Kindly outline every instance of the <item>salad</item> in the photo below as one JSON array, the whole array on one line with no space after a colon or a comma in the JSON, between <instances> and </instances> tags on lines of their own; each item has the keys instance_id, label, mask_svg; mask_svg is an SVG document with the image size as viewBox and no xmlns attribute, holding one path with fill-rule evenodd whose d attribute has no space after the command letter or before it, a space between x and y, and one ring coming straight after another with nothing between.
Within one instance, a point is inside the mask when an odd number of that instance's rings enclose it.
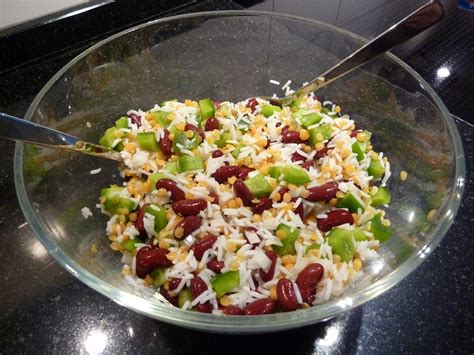
<instances>
[{"instance_id":1,"label":"salad","mask_svg":"<svg viewBox=\"0 0 474 355\"><path fill-rule=\"evenodd\" d=\"M122 253L123 273L153 288L170 304L185 310L228 315L255 315L291 311L316 305L343 294L363 274L365 262L376 257L380 244L392 237L392 230L384 210L391 198L386 184L390 176L389 160L371 146L371 133L356 126L355 122L336 105L311 94L282 107L260 98L252 98L238 103L218 102L208 99L164 102L147 111L131 110L104 133L99 144L120 152L124 162L119 171L124 183L102 188L99 208L110 217L106 229L111 248Z\"/></svg>"}]
</instances>

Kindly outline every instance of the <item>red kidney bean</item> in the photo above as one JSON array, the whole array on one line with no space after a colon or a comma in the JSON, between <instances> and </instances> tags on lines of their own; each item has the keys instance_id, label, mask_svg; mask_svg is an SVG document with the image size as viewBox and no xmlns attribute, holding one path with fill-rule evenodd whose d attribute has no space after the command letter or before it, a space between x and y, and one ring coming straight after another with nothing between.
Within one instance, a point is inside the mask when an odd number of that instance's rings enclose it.
<instances>
[{"instance_id":1,"label":"red kidney bean","mask_svg":"<svg viewBox=\"0 0 474 355\"><path fill-rule=\"evenodd\" d=\"M180 239L187 237L190 234L195 231L201 226L202 222L201 218L197 216L187 216L182 219L176 226L174 233L175 238Z\"/></svg>"},{"instance_id":2,"label":"red kidney bean","mask_svg":"<svg viewBox=\"0 0 474 355\"><path fill-rule=\"evenodd\" d=\"M211 313L213 308L212 309L212 304L211 306L210 302L206 302L202 304L198 304L193 308L197 311L201 313Z\"/></svg>"},{"instance_id":3,"label":"red kidney bean","mask_svg":"<svg viewBox=\"0 0 474 355\"><path fill-rule=\"evenodd\" d=\"M168 285L168 289L171 291L174 291L179 285L181 282L181 278L173 278L169 281Z\"/></svg>"},{"instance_id":4,"label":"red kidney bean","mask_svg":"<svg viewBox=\"0 0 474 355\"><path fill-rule=\"evenodd\" d=\"M250 172L255 170L256 169L252 168L246 166L242 166L240 167L241 171L240 174L238 176L239 179L244 180L245 180Z\"/></svg>"},{"instance_id":5,"label":"red kidney bean","mask_svg":"<svg viewBox=\"0 0 474 355\"><path fill-rule=\"evenodd\" d=\"M302 164L301 163L301 167L309 171L311 167L314 167L314 165L313 161L309 160L307 161Z\"/></svg>"},{"instance_id":6,"label":"red kidney bean","mask_svg":"<svg viewBox=\"0 0 474 355\"><path fill-rule=\"evenodd\" d=\"M173 201L184 200L185 198L185 194L182 190L177 187L177 183L174 181L170 179L166 178L162 178L156 182L156 189L164 188L166 190L170 192L171 192L171 198Z\"/></svg>"},{"instance_id":7,"label":"red kidney bean","mask_svg":"<svg viewBox=\"0 0 474 355\"><path fill-rule=\"evenodd\" d=\"M358 133L362 133L364 131L360 130L353 130L352 132L351 130L350 137L355 138L356 138Z\"/></svg>"},{"instance_id":8,"label":"red kidney bean","mask_svg":"<svg viewBox=\"0 0 474 355\"><path fill-rule=\"evenodd\" d=\"M207 263L207 268L215 272L216 273L220 273L222 269L223 269L225 265L223 261L219 261L215 258L213 259Z\"/></svg>"},{"instance_id":9,"label":"red kidney bean","mask_svg":"<svg viewBox=\"0 0 474 355\"><path fill-rule=\"evenodd\" d=\"M309 192L309 196L305 198L307 200L311 202L327 201L335 197L338 190L338 183L335 181L331 181L319 186L307 189Z\"/></svg>"},{"instance_id":10,"label":"red kidney bean","mask_svg":"<svg viewBox=\"0 0 474 355\"><path fill-rule=\"evenodd\" d=\"M214 158L217 158L223 156L224 154L221 150L217 149L218 150L213 151L211 155L213 159Z\"/></svg>"},{"instance_id":11,"label":"red kidney bean","mask_svg":"<svg viewBox=\"0 0 474 355\"><path fill-rule=\"evenodd\" d=\"M266 210L268 210L272 208L273 200L267 197L264 197L260 199L260 202L253 204L252 209L252 211L256 214L261 214Z\"/></svg>"},{"instance_id":12,"label":"red kidney bean","mask_svg":"<svg viewBox=\"0 0 474 355\"><path fill-rule=\"evenodd\" d=\"M301 155L297 152L296 152L292 154L291 160L292 162L303 161L306 159L305 157Z\"/></svg>"},{"instance_id":13,"label":"red kidney bean","mask_svg":"<svg viewBox=\"0 0 474 355\"><path fill-rule=\"evenodd\" d=\"M195 258L200 262L206 250L211 249L216 241L217 237L213 235L210 234L205 237L204 238L197 241L191 246L190 251L191 249L194 253Z\"/></svg>"},{"instance_id":14,"label":"red kidney bean","mask_svg":"<svg viewBox=\"0 0 474 355\"><path fill-rule=\"evenodd\" d=\"M320 159L326 156L329 148L327 147L327 143L321 150L317 151L314 157L316 160Z\"/></svg>"},{"instance_id":15,"label":"red kidney bean","mask_svg":"<svg viewBox=\"0 0 474 355\"><path fill-rule=\"evenodd\" d=\"M304 208L303 203L300 203L297 208L294 209L294 213L299 215L302 221L304 221ZM297 199L298 198L293 198L292 201L293 202L295 203Z\"/></svg>"},{"instance_id":16,"label":"red kidney bean","mask_svg":"<svg viewBox=\"0 0 474 355\"><path fill-rule=\"evenodd\" d=\"M219 204L219 200L218 196L215 192L211 191L210 193L209 191L209 195L212 199L211 203L214 204L220 205Z\"/></svg>"},{"instance_id":17,"label":"red kidney bean","mask_svg":"<svg viewBox=\"0 0 474 355\"><path fill-rule=\"evenodd\" d=\"M205 131L209 131L218 130L219 128L219 123L217 118L213 117L207 120L205 124Z\"/></svg>"},{"instance_id":18,"label":"red kidney bean","mask_svg":"<svg viewBox=\"0 0 474 355\"><path fill-rule=\"evenodd\" d=\"M233 189L236 196L242 199L243 204L247 206L251 206L252 205L253 195L247 186L241 179L237 179L233 185Z\"/></svg>"},{"instance_id":19,"label":"red kidney bean","mask_svg":"<svg viewBox=\"0 0 474 355\"><path fill-rule=\"evenodd\" d=\"M137 251L136 258L136 275L140 278L145 278L147 274L151 273L154 270L159 267L168 267L172 265L172 263L167 257L169 250L163 248L159 248L150 246L144 246Z\"/></svg>"},{"instance_id":20,"label":"red kidney bean","mask_svg":"<svg viewBox=\"0 0 474 355\"><path fill-rule=\"evenodd\" d=\"M130 119L132 124L136 124L138 128L139 127L141 126L141 117L137 115L132 113L132 114L129 115Z\"/></svg>"},{"instance_id":21,"label":"red kidney bean","mask_svg":"<svg viewBox=\"0 0 474 355\"><path fill-rule=\"evenodd\" d=\"M204 140L205 137L203 131L199 128L196 126L192 124L187 123L185 126L185 131L186 131L190 130L199 134L202 140Z\"/></svg>"},{"instance_id":22,"label":"red kidney bean","mask_svg":"<svg viewBox=\"0 0 474 355\"><path fill-rule=\"evenodd\" d=\"M199 276L195 276L191 281L190 284L190 288L193 300L194 299L196 298L208 289L207 285L206 284ZM204 302L206 303L196 305L195 308L198 311L202 313L209 313L212 311L212 307L210 303L208 302Z\"/></svg>"},{"instance_id":23,"label":"red kidney bean","mask_svg":"<svg viewBox=\"0 0 474 355\"><path fill-rule=\"evenodd\" d=\"M212 175L213 178L219 183L224 183L226 182L228 178L235 176L236 178L240 173L240 167L238 166L232 165L226 166L228 165L218 168Z\"/></svg>"},{"instance_id":24,"label":"red kidney bean","mask_svg":"<svg viewBox=\"0 0 474 355\"><path fill-rule=\"evenodd\" d=\"M326 232L330 230L334 227L347 223L352 224L354 223L354 219L351 212L341 209L336 209L326 213L327 217L325 218L317 219L317 226L322 232Z\"/></svg>"},{"instance_id":25,"label":"red kidney bean","mask_svg":"<svg viewBox=\"0 0 474 355\"><path fill-rule=\"evenodd\" d=\"M268 298L266 299L260 299L253 302L249 304L244 308L243 313L246 315L257 315L270 314L274 312L276 306L276 302L272 299Z\"/></svg>"},{"instance_id":26,"label":"red kidney bean","mask_svg":"<svg viewBox=\"0 0 474 355\"><path fill-rule=\"evenodd\" d=\"M262 280L262 281L267 282L273 279L274 274L275 272L275 268L277 259L277 255L275 252L271 251L265 251L266 256L271 260L271 265L267 272L266 272L261 268L259 269L259 273Z\"/></svg>"},{"instance_id":27,"label":"red kidney bean","mask_svg":"<svg viewBox=\"0 0 474 355\"><path fill-rule=\"evenodd\" d=\"M258 101L254 98L250 98L252 99L249 99L246 105L246 107L250 108L252 110L252 114L255 110L257 105L258 105Z\"/></svg>"},{"instance_id":28,"label":"red kidney bean","mask_svg":"<svg viewBox=\"0 0 474 355\"><path fill-rule=\"evenodd\" d=\"M178 301L178 296L173 295L172 293L163 286L161 286L159 292L160 290L160 294L169 302L170 302L173 306L178 307L179 302Z\"/></svg>"},{"instance_id":29,"label":"red kidney bean","mask_svg":"<svg viewBox=\"0 0 474 355\"><path fill-rule=\"evenodd\" d=\"M172 204L172 208L174 212L183 216L187 216L198 215L199 213L207 208L207 202L202 199L188 199L176 201Z\"/></svg>"},{"instance_id":30,"label":"red kidney bean","mask_svg":"<svg viewBox=\"0 0 474 355\"><path fill-rule=\"evenodd\" d=\"M313 263L306 266L299 274L295 281L300 291L303 301L309 304L311 304L313 296L311 297L315 290L317 285L322 278L324 274L324 268L321 264L317 263Z\"/></svg>"},{"instance_id":31,"label":"red kidney bean","mask_svg":"<svg viewBox=\"0 0 474 355\"><path fill-rule=\"evenodd\" d=\"M277 297L281 310L285 312L288 311L295 311L298 307L298 303L296 295L293 284L289 279L283 278L278 281L276 288Z\"/></svg>"},{"instance_id":32,"label":"red kidney bean","mask_svg":"<svg viewBox=\"0 0 474 355\"><path fill-rule=\"evenodd\" d=\"M294 131L287 129L283 131L282 132L282 143L286 143L284 144L291 143L301 143L304 141L300 139L300 134L298 131Z\"/></svg>"},{"instance_id":33,"label":"red kidney bean","mask_svg":"<svg viewBox=\"0 0 474 355\"><path fill-rule=\"evenodd\" d=\"M243 315L244 313L242 309L237 306L232 305L228 305L230 306L222 307L221 310L225 315L231 315L229 316L236 315Z\"/></svg>"},{"instance_id":34,"label":"red kidney bean","mask_svg":"<svg viewBox=\"0 0 474 355\"><path fill-rule=\"evenodd\" d=\"M146 206L145 204L143 207L139 209L137 213L137 217L134 223L135 228L137 229L140 234L140 239L146 239L147 234L144 227L144 216L145 212L144 209Z\"/></svg>"},{"instance_id":35,"label":"red kidney bean","mask_svg":"<svg viewBox=\"0 0 474 355\"><path fill-rule=\"evenodd\" d=\"M159 144L161 150L163 154L167 155L171 155L172 151L172 142L169 138L170 133L166 128L164 131L164 137L160 139Z\"/></svg>"}]
</instances>

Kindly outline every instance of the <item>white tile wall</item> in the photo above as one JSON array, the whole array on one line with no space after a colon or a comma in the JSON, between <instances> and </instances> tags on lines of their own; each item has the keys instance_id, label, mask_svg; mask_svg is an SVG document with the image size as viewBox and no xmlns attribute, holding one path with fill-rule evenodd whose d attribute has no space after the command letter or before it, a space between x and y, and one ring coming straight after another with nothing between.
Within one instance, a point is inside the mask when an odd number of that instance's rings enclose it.
<instances>
[{"instance_id":1,"label":"white tile wall","mask_svg":"<svg viewBox=\"0 0 474 355\"><path fill-rule=\"evenodd\" d=\"M0 0L0 29L9 26L39 17L51 13L76 5L90 1L88 0Z\"/></svg>"}]
</instances>

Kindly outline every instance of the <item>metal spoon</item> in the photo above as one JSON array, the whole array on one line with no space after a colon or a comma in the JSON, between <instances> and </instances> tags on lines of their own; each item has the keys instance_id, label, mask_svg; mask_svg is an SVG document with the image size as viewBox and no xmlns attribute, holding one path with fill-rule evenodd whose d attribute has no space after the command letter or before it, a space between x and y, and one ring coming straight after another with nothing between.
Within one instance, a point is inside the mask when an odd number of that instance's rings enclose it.
<instances>
[{"instance_id":1,"label":"metal spoon","mask_svg":"<svg viewBox=\"0 0 474 355\"><path fill-rule=\"evenodd\" d=\"M82 141L77 138L62 132L28 121L4 113L0 113L0 138L30 143L43 146L68 150L92 155L98 157L110 159L118 161L123 161L119 153L108 148L88 142Z\"/></svg>"},{"instance_id":2,"label":"metal spoon","mask_svg":"<svg viewBox=\"0 0 474 355\"><path fill-rule=\"evenodd\" d=\"M286 105L298 97L303 96L315 91L357 68L368 62L394 47L410 39L438 22L444 15L444 10L441 4L436 0L421 7L400 21L347 57L306 85L300 88L293 93L282 98L266 97L259 97L270 101L274 104L280 106Z\"/></svg>"},{"instance_id":3,"label":"metal spoon","mask_svg":"<svg viewBox=\"0 0 474 355\"><path fill-rule=\"evenodd\" d=\"M317 78L288 96L280 98L261 97L281 106L287 104L299 96L303 96L315 91L375 58L379 55L417 35L439 21L444 15L444 10L439 2L435 1L421 7L411 14L347 57ZM120 154L110 149L91 143L82 141L75 137L49 128L2 113L0 113L0 138L26 142L44 146L69 150L118 161L122 161Z\"/></svg>"}]
</instances>

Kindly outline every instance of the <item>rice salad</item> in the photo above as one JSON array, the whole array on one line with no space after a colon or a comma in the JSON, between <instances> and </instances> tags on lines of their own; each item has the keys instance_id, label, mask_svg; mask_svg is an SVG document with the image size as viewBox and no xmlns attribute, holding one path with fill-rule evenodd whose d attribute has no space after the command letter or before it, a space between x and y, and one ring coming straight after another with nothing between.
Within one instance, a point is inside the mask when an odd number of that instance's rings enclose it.
<instances>
[{"instance_id":1,"label":"rice salad","mask_svg":"<svg viewBox=\"0 0 474 355\"><path fill-rule=\"evenodd\" d=\"M371 133L360 128L337 105L311 94L282 107L260 98L253 98L237 103L203 100L167 101L147 111L131 110L104 133L99 144L120 152L123 161L119 172L124 181L122 185L113 185L102 190L98 207L110 217L106 229L111 248L122 253L123 273L154 289L170 304L185 310L228 315L252 315L291 311L317 305L342 294L363 274L365 262L376 257L380 244L391 237L392 231L384 209L390 201L390 193L386 186L390 173L390 163L383 153L374 151L370 142Z\"/></svg>"}]
</instances>

